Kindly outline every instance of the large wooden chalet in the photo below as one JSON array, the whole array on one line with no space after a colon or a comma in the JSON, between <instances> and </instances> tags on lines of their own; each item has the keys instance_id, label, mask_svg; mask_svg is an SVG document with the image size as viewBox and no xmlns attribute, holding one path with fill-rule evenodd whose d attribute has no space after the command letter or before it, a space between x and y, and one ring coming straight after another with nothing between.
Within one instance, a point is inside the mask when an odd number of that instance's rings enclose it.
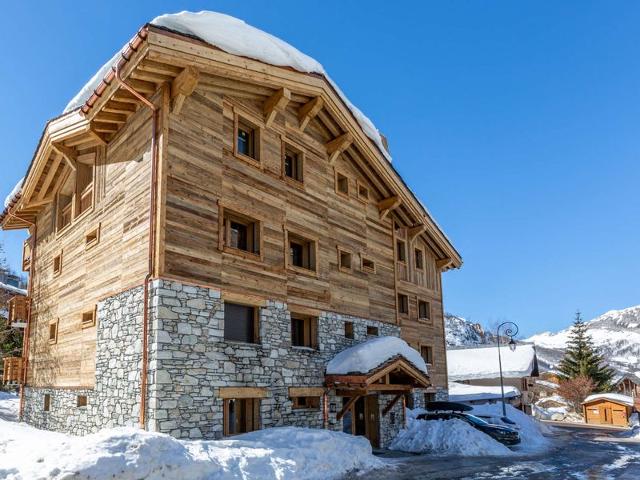
<instances>
[{"instance_id":1,"label":"large wooden chalet","mask_svg":"<svg viewBox=\"0 0 640 480\"><path fill-rule=\"evenodd\" d=\"M317 426L361 433L383 446L401 426L404 402L446 397L447 377L440 273L462 265L459 254L392 166L383 144L363 128L363 121L322 73L306 73L247 54L232 54L200 37L155 21L142 27L74 108L47 123L21 189L0 218L3 230L29 229L24 266L30 274L29 295L21 312L25 333L21 412L24 420L41 427L81 434L103 427L134 424L180 437L212 438L275 425ZM400 356L381 363L378 369L326 381L325 366L337 353L377 336L399 336L421 353L428 366L428 375ZM208 13L213 26L222 15ZM192 14L173 15L176 23Z\"/></svg>"}]
</instances>

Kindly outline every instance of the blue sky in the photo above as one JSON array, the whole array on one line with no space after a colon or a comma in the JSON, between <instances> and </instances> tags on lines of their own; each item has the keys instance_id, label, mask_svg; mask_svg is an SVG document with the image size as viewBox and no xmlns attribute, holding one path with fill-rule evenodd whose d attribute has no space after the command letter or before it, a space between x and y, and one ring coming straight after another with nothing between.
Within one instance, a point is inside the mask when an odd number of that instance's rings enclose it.
<instances>
[{"instance_id":1,"label":"blue sky","mask_svg":"<svg viewBox=\"0 0 640 480\"><path fill-rule=\"evenodd\" d=\"M285 2L159 1L131 2L10 2L2 7L7 21L0 31L2 107L0 114L1 175L0 192L2 198L26 170L46 120L58 114L89 77L147 21L160 13L207 9L229 13L282 38L320 61L352 101L361 108L389 139L395 167L422 198L464 257L464 268L444 275L445 309L488 325L504 319L518 322L524 335L568 325L578 307L587 319L609 310L640 304L640 194L640 2L459 2L376 2L306 1ZM0 236L12 265L18 265L23 234L3 231Z\"/></svg>"}]
</instances>

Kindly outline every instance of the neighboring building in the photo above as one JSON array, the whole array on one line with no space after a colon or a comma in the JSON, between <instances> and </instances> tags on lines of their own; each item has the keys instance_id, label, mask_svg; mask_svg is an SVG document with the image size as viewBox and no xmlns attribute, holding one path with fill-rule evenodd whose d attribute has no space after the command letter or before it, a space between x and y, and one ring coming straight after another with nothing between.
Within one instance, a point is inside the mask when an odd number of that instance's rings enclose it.
<instances>
[{"instance_id":1,"label":"neighboring building","mask_svg":"<svg viewBox=\"0 0 640 480\"><path fill-rule=\"evenodd\" d=\"M629 419L634 410L634 399L628 396L614 393L593 394L584 399L583 406L584 418L586 423L597 424L620 426L629 426Z\"/></svg>"},{"instance_id":2,"label":"neighboring building","mask_svg":"<svg viewBox=\"0 0 640 480\"><path fill-rule=\"evenodd\" d=\"M624 395L631 396L632 398L640 400L640 377L630 373L626 373L620 376L619 376L614 379L614 390L619 393Z\"/></svg>"},{"instance_id":3,"label":"neighboring building","mask_svg":"<svg viewBox=\"0 0 640 480\"><path fill-rule=\"evenodd\" d=\"M498 347L494 345L469 348L448 348L447 353L448 376L450 380L464 384L482 386L500 386L500 375L498 351ZM517 388L521 393L520 400L514 405L531 415L531 405L534 399L531 390L534 385L533 377L539 376L535 345L518 343L515 351L511 351L507 346L501 346L500 351L504 385Z\"/></svg>"},{"instance_id":4,"label":"neighboring building","mask_svg":"<svg viewBox=\"0 0 640 480\"><path fill-rule=\"evenodd\" d=\"M448 388L449 400L455 402L459 402L472 405L483 404L493 404L502 401L502 391L500 387L492 386L484 386L464 384L456 382L450 382ZM511 386L504 386L504 394L505 402L515 406L519 406L521 402L521 393L518 388Z\"/></svg>"},{"instance_id":5,"label":"neighboring building","mask_svg":"<svg viewBox=\"0 0 640 480\"><path fill-rule=\"evenodd\" d=\"M0 272L0 341L5 345L13 345L17 344L18 348L12 350L10 346L6 351L0 352L0 357L2 360L2 376L0 380L0 384L18 384L21 380L23 359L22 358L22 352L19 346L19 340L24 324L16 320L16 309L25 304L24 300L28 292L18 286L22 285L18 276ZM26 318L26 311L21 315Z\"/></svg>"},{"instance_id":6,"label":"neighboring building","mask_svg":"<svg viewBox=\"0 0 640 480\"><path fill-rule=\"evenodd\" d=\"M48 122L24 182L0 218L3 229L29 229L31 237L26 246L32 290L27 336L23 419L40 427L80 434L106 427L135 424L182 438L215 438L265 427L292 425L343 429L346 413L375 415L369 428L354 430L382 446L403 423L396 412L409 392L419 406L427 396L446 398L447 380L442 301L441 272L461 266L461 258L427 211L392 167L386 145L369 120L350 104L314 60L242 22L221 14L181 14L160 17L138 31L111 69L107 64L70 104L63 115ZM394 351L389 363L353 374L363 385L325 376L326 365L340 352L377 336L401 336L419 351L429 365L426 375L408 356Z\"/></svg>"}]
</instances>

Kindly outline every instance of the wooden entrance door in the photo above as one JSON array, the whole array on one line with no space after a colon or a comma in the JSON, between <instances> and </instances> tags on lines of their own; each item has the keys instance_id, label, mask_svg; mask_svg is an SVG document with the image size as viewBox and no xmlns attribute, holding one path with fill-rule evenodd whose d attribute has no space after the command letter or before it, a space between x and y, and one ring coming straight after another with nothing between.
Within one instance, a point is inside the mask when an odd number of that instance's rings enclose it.
<instances>
[{"instance_id":1,"label":"wooden entrance door","mask_svg":"<svg viewBox=\"0 0 640 480\"><path fill-rule=\"evenodd\" d=\"M373 447L378 448L380 444L379 433L379 414L378 399L377 395L370 395L359 398L344 415L342 419L343 423L343 432L364 436L369 439ZM343 405L348 401L349 397L343 397Z\"/></svg>"},{"instance_id":2,"label":"wooden entrance door","mask_svg":"<svg viewBox=\"0 0 640 480\"><path fill-rule=\"evenodd\" d=\"M380 424L379 413L378 399L377 395L370 395L365 397L366 400L365 405L366 427L366 436L370 441L374 448L379 448L380 444L379 433L379 428Z\"/></svg>"}]
</instances>

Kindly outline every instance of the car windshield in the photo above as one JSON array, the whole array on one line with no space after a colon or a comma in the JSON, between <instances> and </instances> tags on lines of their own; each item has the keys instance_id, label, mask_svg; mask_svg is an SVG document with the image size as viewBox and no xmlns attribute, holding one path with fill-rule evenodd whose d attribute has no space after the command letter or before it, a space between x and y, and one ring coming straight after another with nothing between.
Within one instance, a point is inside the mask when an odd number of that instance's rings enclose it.
<instances>
[{"instance_id":1,"label":"car windshield","mask_svg":"<svg viewBox=\"0 0 640 480\"><path fill-rule=\"evenodd\" d=\"M488 425L488 422L480 418L470 414L464 414L464 418L476 425L482 426L487 425Z\"/></svg>"}]
</instances>

